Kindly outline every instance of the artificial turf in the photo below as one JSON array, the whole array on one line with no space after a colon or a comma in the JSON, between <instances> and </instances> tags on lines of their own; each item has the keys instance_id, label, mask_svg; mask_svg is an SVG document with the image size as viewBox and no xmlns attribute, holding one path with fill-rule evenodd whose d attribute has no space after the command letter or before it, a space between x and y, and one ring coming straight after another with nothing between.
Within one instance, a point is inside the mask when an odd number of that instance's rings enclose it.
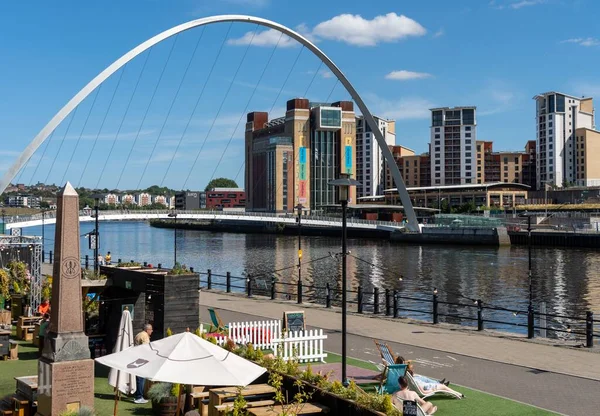
<instances>
[{"instance_id":1,"label":"artificial turf","mask_svg":"<svg viewBox=\"0 0 600 416\"><path fill-rule=\"evenodd\" d=\"M556 414L535 407L460 386L453 385L452 387L464 394L467 398L460 400L442 397L430 400L439 408L437 414L445 416L454 416L474 414L484 414L488 416L520 415L527 416L549 415ZM37 348L29 343L19 342L19 360L10 361L0 361L0 398L15 392L15 377L33 375L37 375ZM98 415L105 415L112 414L114 403L114 390L107 382L108 368L101 365L95 364L95 409ZM152 415L150 403L142 405L134 404L131 398L124 397L118 402L118 415ZM348 358L347 364L371 370L376 370L375 366L371 363L352 358ZM327 363L341 362L341 356L332 353L328 353Z\"/></svg>"}]
</instances>

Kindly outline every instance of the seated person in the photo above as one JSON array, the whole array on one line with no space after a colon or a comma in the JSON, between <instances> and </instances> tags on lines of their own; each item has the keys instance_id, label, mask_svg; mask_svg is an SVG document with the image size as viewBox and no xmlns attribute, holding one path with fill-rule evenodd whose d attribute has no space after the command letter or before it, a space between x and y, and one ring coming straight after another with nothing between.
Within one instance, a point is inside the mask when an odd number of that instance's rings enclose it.
<instances>
[{"instance_id":1,"label":"seated person","mask_svg":"<svg viewBox=\"0 0 600 416\"><path fill-rule=\"evenodd\" d=\"M38 314L42 315L42 316L49 312L50 310L50 304L47 299L43 298L41 303L38 306L38 311L37 309Z\"/></svg>"},{"instance_id":2,"label":"seated person","mask_svg":"<svg viewBox=\"0 0 600 416\"><path fill-rule=\"evenodd\" d=\"M400 390L393 394L392 398L393 400L394 406L401 410L402 410L402 401L413 401L417 402L424 412L428 415L434 414L437 410L437 406L435 406L431 403L424 400L419 397L417 393L408 389L408 384L405 377L400 377L398 381L400 388Z\"/></svg>"},{"instance_id":3,"label":"seated person","mask_svg":"<svg viewBox=\"0 0 600 416\"><path fill-rule=\"evenodd\" d=\"M410 359L405 361L403 357L399 357L395 360L397 364L407 364L407 371L413 378L419 387L425 394L429 394L436 391L447 391L458 395L464 398L464 395L448 387L449 382L444 379L440 381L433 379L414 373L414 368L413 363Z\"/></svg>"}]
</instances>

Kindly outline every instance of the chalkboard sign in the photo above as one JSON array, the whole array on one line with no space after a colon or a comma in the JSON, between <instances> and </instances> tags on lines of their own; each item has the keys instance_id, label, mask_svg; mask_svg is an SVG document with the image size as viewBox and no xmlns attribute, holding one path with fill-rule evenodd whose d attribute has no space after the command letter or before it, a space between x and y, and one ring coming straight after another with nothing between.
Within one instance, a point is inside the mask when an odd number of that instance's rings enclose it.
<instances>
[{"instance_id":1,"label":"chalkboard sign","mask_svg":"<svg viewBox=\"0 0 600 416\"><path fill-rule=\"evenodd\" d=\"M306 329L306 325L304 311L295 311L291 312L284 312L283 321L283 329L292 332L299 331L303 331Z\"/></svg>"},{"instance_id":2,"label":"chalkboard sign","mask_svg":"<svg viewBox=\"0 0 600 416\"><path fill-rule=\"evenodd\" d=\"M418 407L416 401L405 401L407 400L403 401L403 406L402 411L403 416L418 416Z\"/></svg>"}]
</instances>

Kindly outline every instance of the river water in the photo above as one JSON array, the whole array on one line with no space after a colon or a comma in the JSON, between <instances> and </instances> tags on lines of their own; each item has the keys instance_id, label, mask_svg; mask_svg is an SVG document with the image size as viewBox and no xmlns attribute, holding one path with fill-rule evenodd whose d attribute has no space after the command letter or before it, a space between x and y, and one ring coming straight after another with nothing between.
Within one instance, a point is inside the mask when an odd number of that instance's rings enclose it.
<instances>
[{"instance_id":1,"label":"river water","mask_svg":"<svg viewBox=\"0 0 600 416\"><path fill-rule=\"evenodd\" d=\"M431 245L403 245L382 240L348 239L348 247L352 254L347 259L349 284L355 291L360 281L367 292L374 287L396 289L404 296L430 298L434 287L438 289L439 300L473 305L473 301L464 298L481 299L484 304L526 311L529 291L528 274L528 252L526 247L499 248ZM185 230L177 230L177 258L179 262L194 267L196 271L212 270L216 274L225 274L228 270L233 276L256 275L259 283L264 279L270 281L274 271L284 269L276 274L279 281L295 282L297 278L297 267L287 268L297 264L298 237L289 236L225 233ZM572 316L584 316L588 309L600 314L600 253L593 249L533 247L532 279L535 305L545 300L548 313ZM113 259L132 260L170 267L173 263L174 230L149 227L147 222L101 222L100 229L102 255L111 250ZM339 288L340 263L327 254L341 252L340 239L325 237L306 237L302 239L303 259L302 278L305 283ZM485 310L485 318L525 324L525 316L511 313ZM464 315L475 316L475 308L458 309L441 304L440 311ZM431 311L431 304L401 300L401 306L411 309ZM54 249L54 225L45 225L46 251ZM81 237L81 254L93 257L86 238ZM489 328L498 328L521 332L524 328L516 328L500 324L485 324ZM33 227L22 230L24 235L41 235L41 227ZM551 325L561 329L571 322L558 317ZM93 223L81 223L81 235L93 230ZM429 321L431 314L402 313ZM373 301L368 295L365 301Z\"/></svg>"}]
</instances>

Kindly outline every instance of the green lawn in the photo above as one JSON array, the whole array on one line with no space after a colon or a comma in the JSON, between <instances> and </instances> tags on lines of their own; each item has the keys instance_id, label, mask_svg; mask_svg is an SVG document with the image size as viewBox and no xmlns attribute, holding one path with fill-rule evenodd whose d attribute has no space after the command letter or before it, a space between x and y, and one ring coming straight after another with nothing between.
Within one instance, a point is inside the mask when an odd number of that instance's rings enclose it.
<instances>
[{"instance_id":1,"label":"green lawn","mask_svg":"<svg viewBox=\"0 0 600 416\"><path fill-rule=\"evenodd\" d=\"M488 416L521 415L527 416L534 415L550 415L554 413L543 410L507 399L502 398L464 387L452 385L452 387L464 394L466 398L462 400L447 398L436 398L431 400L439 409L437 414L444 416L455 416L471 414L484 414ZM15 389L14 377L32 375L37 375L37 348L31 344L22 342L19 346L19 360L13 361L0 361L0 397L14 393ZM112 414L114 403L114 391L107 383L108 368L97 364L95 368L95 408L98 415L107 415ZM138 415L152 415L150 403L143 405L134 404L131 398L125 398L118 403L119 414ZM375 366L371 363L348 357L348 364L367 369L376 370ZM333 353L328 353L327 363L341 362L341 356Z\"/></svg>"},{"instance_id":2,"label":"green lawn","mask_svg":"<svg viewBox=\"0 0 600 416\"><path fill-rule=\"evenodd\" d=\"M15 377L33 375L37 375L37 347L28 342L19 342L19 360L0 361L0 398L14 393L16 386ZM109 415L113 413L114 399L114 395L113 388L108 385L107 379L109 369L103 365L96 364L95 369L95 408L98 415ZM133 403L131 398L124 397L118 404L119 414L142 415L151 415L151 404L139 405Z\"/></svg>"},{"instance_id":3,"label":"green lawn","mask_svg":"<svg viewBox=\"0 0 600 416\"><path fill-rule=\"evenodd\" d=\"M428 400L438 407L438 414L442 416L459 416L473 414L484 414L487 416L494 416L517 415L530 416L553 415L557 413L547 411L508 399L496 396L479 391L452 384L451 387L465 395L465 399L460 400L447 397L441 397ZM349 357L346 364L377 371L376 366L371 363ZM328 351L327 363L334 363L341 362L341 356ZM374 390L366 387L365 391Z\"/></svg>"}]
</instances>

